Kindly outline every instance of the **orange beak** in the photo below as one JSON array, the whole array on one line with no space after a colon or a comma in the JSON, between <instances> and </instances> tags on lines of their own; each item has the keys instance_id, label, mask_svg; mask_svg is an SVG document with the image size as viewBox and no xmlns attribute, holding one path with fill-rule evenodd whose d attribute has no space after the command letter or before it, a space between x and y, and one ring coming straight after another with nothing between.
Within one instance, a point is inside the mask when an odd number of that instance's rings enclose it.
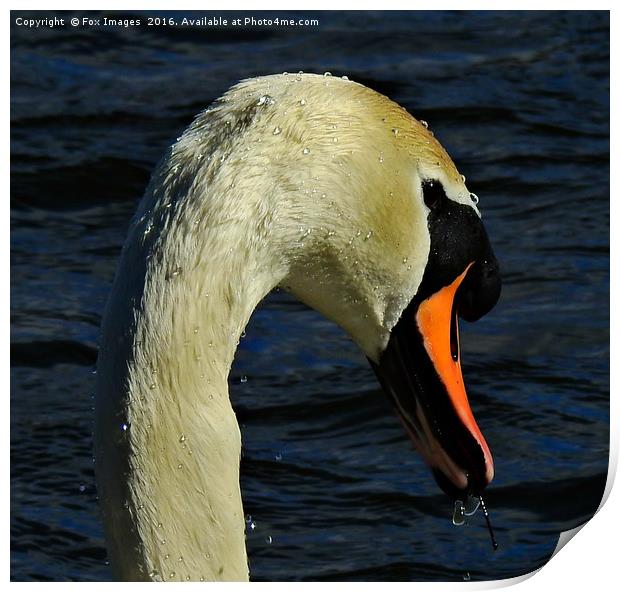
<instances>
[{"instance_id":1,"label":"orange beak","mask_svg":"<svg viewBox=\"0 0 620 592\"><path fill-rule=\"evenodd\" d=\"M476 441L483 453L485 465L484 479L487 484L493 480L494 468L491 453L473 415L465 389L460 362L460 349L457 311L454 305L456 293L472 264L469 265L453 282L425 300L420 304L415 319L423 341L424 347L446 390L452 407L465 428Z\"/></svg>"},{"instance_id":2,"label":"orange beak","mask_svg":"<svg viewBox=\"0 0 620 592\"><path fill-rule=\"evenodd\" d=\"M391 338L378 364L372 364L385 390L393 402L404 425L414 444L434 473L439 485L455 499L466 499L467 494L479 494L494 477L493 460L488 446L474 418L465 390L460 361L457 311L458 312L459 289L474 263L470 263L463 272L447 285L439 288L429 295L416 297L405 311L392 331Z\"/></svg>"}]
</instances>

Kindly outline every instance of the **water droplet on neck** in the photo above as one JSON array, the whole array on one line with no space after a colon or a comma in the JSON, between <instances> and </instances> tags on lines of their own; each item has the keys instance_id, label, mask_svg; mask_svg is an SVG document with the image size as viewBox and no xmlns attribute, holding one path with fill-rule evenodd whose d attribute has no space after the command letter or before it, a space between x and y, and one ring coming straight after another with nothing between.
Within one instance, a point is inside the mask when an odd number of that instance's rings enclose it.
<instances>
[{"instance_id":1,"label":"water droplet on neck","mask_svg":"<svg viewBox=\"0 0 620 592\"><path fill-rule=\"evenodd\" d=\"M423 120L420 120L421 125L427 129L428 129L429 125L427 121Z\"/></svg>"},{"instance_id":2,"label":"water droplet on neck","mask_svg":"<svg viewBox=\"0 0 620 592\"><path fill-rule=\"evenodd\" d=\"M371 235L372 237L373 231L371 230L369 230L365 237L365 241L366 240L370 239Z\"/></svg>"},{"instance_id":3,"label":"water droplet on neck","mask_svg":"<svg viewBox=\"0 0 620 592\"><path fill-rule=\"evenodd\" d=\"M392 131L392 132L396 137L399 133L399 129L394 127L391 131Z\"/></svg>"},{"instance_id":4,"label":"water droplet on neck","mask_svg":"<svg viewBox=\"0 0 620 592\"><path fill-rule=\"evenodd\" d=\"M326 77L330 77L332 76L331 72L327 71L326 71L323 76Z\"/></svg>"},{"instance_id":5,"label":"water droplet on neck","mask_svg":"<svg viewBox=\"0 0 620 592\"><path fill-rule=\"evenodd\" d=\"M242 383L246 383L248 379L247 376L243 375L240 378L240 382Z\"/></svg>"},{"instance_id":6,"label":"water droplet on neck","mask_svg":"<svg viewBox=\"0 0 620 592\"><path fill-rule=\"evenodd\" d=\"M306 155L310 153L310 149L306 147L302 151L303 154Z\"/></svg>"},{"instance_id":7,"label":"water droplet on neck","mask_svg":"<svg viewBox=\"0 0 620 592\"><path fill-rule=\"evenodd\" d=\"M176 266L172 271L169 276L170 278L179 276L182 272L183 271L181 267L180 266Z\"/></svg>"},{"instance_id":8,"label":"water droplet on neck","mask_svg":"<svg viewBox=\"0 0 620 592\"><path fill-rule=\"evenodd\" d=\"M379 162L382 164L384 161L384 157L383 152L380 152L379 158Z\"/></svg>"},{"instance_id":9,"label":"water droplet on neck","mask_svg":"<svg viewBox=\"0 0 620 592\"><path fill-rule=\"evenodd\" d=\"M470 197L473 203L477 205L479 203L479 199L477 195L474 193L470 193Z\"/></svg>"},{"instance_id":10,"label":"water droplet on neck","mask_svg":"<svg viewBox=\"0 0 620 592\"><path fill-rule=\"evenodd\" d=\"M299 103L301 106L305 106L306 105L306 101L305 98L302 98L299 102Z\"/></svg>"},{"instance_id":11,"label":"water droplet on neck","mask_svg":"<svg viewBox=\"0 0 620 592\"><path fill-rule=\"evenodd\" d=\"M272 542L273 540L271 536L268 536L265 538L265 542L268 544L272 544Z\"/></svg>"},{"instance_id":12,"label":"water droplet on neck","mask_svg":"<svg viewBox=\"0 0 620 592\"><path fill-rule=\"evenodd\" d=\"M282 131L280 127L276 126L273 131L273 135L279 135L281 132Z\"/></svg>"},{"instance_id":13,"label":"water droplet on neck","mask_svg":"<svg viewBox=\"0 0 620 592\"><path fill-rule=\"evenodd\" d=\"M340 79L347 81L349 80L348 76L344 75L340 77L342 78Z\"/></svg>"}]
</instances>

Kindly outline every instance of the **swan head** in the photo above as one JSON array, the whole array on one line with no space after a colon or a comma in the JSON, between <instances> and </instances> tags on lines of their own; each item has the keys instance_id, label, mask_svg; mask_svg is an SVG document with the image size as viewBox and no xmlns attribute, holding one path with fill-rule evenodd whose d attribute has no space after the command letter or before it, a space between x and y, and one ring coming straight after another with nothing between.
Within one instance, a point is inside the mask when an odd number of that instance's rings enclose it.
<instances>
[{"instance_id":1,"label":"swan head","mask_svg":"<svg viewBox=\"0 0 620 592\"><path fill-rule=\"evenodd\" d=\"M494 476L492 456L469 406L461 371L458 326L458 317L472 322L488 312L498 300L501 284L498 265L481 219L476 197L468 189L448 154L423 122L419 122L387 98L358 84L333 79L326 90L322 77L305 75L302 84L286 84L286 92L273 98L279 107L269 118L266 130L272 162L286 164L272 171L280 175L278 186L296 188L278 195L288 223L280 232L282 253L287 253L287 271L281 285L344 328L365 353L417 450L431 468L440 487L454 499L465 499L468 494L478 495Z\"/></svg>"}]
</instances>

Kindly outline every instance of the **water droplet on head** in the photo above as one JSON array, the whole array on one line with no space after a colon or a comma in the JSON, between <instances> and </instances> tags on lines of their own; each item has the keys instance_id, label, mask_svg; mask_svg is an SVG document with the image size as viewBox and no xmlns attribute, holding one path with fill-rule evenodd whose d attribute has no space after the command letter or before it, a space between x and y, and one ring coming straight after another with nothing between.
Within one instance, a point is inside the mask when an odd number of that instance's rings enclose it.
<instances>
[{"instance_id":1,"label":"water droplet on head","mask_svg":"<svg viewBox=\"0 0 620 592\"><path fill-rule=\"evenodd\" d=\"M340 77L342 78L340 79L347 81L349 80L348 76L344 75Z\"/></svg>"},{"instance_id":2,"label":"water droplet on head","mask_svg":"<svg viewBox=\"0 0 620 592\"><path fill-rule=\"evenodd\" d=\"M282 131L280 127L276 126L273 131L273 135L279 135L281 132Z\"/></svg>"},{"instance_id":3,"label":"water droplet on head","mask_svg":"<svg viewBox=\"0 0 620 592\"><path fill-rule=\"evenodd\" d=\"M466 178L464 174L463 176L461 173L461 179L464 184L466 182Z\"/></svg>"},{"instance_id":4,"label":"water droplet on head","mask_svg":"<svg viewBox=\"0 0 620 592\"><path fill-rule=\"evenodd\" d=\"M428 129L429 125L427 121L423 120L420 120L421 125L427 129Z\"/></svg>"},{"instance_id":5,"label":"water droplet on head","mask_svg":"<svg viewBox=\"0 0 620 592\"><path fill-rule=\"evenodd\" d=\"M371 230L369 230L365 237L365 241L366 240L370 239L371 235L372 237L373 231Z\"/></svg>"},{"instance_id":6,"label":"water droplet on head","mask_svg":"<svg viewBox=\"0 0 620 592\"><path fill-rule=\"evenodd\" d=\"M275 102L273 98L269 95L263 95L258 99L258 104L259 106L264 105L273 105Z\"/></svg>"},{"instance_id":7,"label":"water droplet on head","mask_svg":"<svg viewBox=\"0 0 620 592\"><path fill-rule=\"evenodd\" d=\"M379 162L382 163L384 162L384 157L383 152L380 152L379 158Z\"/></svg>"},{"instance_id":8,"label":"water droplet on head","mask_svg":"<svg viewBox=\"0 0 620 592\"><path fill-rule=\"evenodd\" d=\"M310 149L306 147L302 151L303 154L306 155L310 153Z\"/></svg>"},{"instance_id":9,"label":"water droplet on head","mask_svg":"<svg viewBox=\"0 0 620 592\"><path fill-rule=\"evenodd\" d=\"M394 127L391 131L392 131L392 132L396 137L399 133L399 129Z\"/></svg>"},{"instance_id":10,"label":"water droplet on head","mask_svg":"<svg viewBox=\"0 0 620 592\"><path fill-rule=\"evenodd\" d=\"M326 71L323 76L326 77L330 77L332 76L331 72L327 71Z\"/></svg>"},{"instance_id":11,"label":"water droplet on head","mask_svg":"<svg viewBox=\"0 0 620 592\"><path fill-rule=\"evenodd\" d=\"M473 203L477 205L479 203L479 199L477 195L474 193L470 193L470 197Z\"/></svg>"},{"instance_id":12,"label":"water droplet on head","mask_svg":"<svg viewBox=\"0 0 620 592\"><path fill-rule=\"evenodd\" d=\"M185 435L181 435L179 439L179 443L180 442L182 443L186 441L186 437Z\"/></svg>"},{"instance_id":13,"label":"water droplet on head","mask_svg":"<svg viewBox=\"0 0 620 592\"><path fill-rule=\"evenodd\" d=\"M299 102L299 103L301 106L305 106L306 105L306 101L305 98L302 98Z\"/></svg>"}]
</instances>

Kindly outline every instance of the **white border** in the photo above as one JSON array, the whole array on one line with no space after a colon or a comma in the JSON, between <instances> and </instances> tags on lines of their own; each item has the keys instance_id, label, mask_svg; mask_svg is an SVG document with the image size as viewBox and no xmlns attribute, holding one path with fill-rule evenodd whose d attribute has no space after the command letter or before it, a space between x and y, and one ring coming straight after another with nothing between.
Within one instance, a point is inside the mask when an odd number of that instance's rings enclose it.
<instances>
[{"instance_id":1,"label":"white border","mask_svg":"<svg viewBox=\"0 0 620 592\"><path fill-rule=\"evenodd\" d=\"M620 522L620 495L617 488L611 488L617 470L619 425L617 412L616 377L612 371L611 376L612 409L611 424L610 471L603 504L596 516L579 531L574 541L570 541L557 555L537 572L509 580L490 582L434 583L395 583L388 586L411 589L412 585L416 591L456 589L489 590L518 584L520 590L539 592L559 589L563 592L582 591L586 588L603 591L611 589L618 580L616 565L618 561L613 538L615 528ZM183 9L212 11L219 10L301 10L305 11L326 10L393 10L498 9L521 10L543 9L552 10L611 10L611 2L545 1L522 0L518 3L487 0L473 3L457 2L411 2L384 0L380 3L364 0L341 2L330 0L317 0L310 5L295 6L290 2L233 2L229 0L212 0L207 3L194 0L183 3ZM10 3L10 10L45 10L52 13L58 10L129 10L126 3L113 1L105 4L73 1L60 3L51 9L46 2ZM333 588L336 584L325 583L283 584L265 583L251 583L252 588L270 590L277 587ZM159 0L138 0L131 3L131 10L169 10L172 3ZM5 534L2 549L6 562L5 582L9 581L9 511L5 515ZM5 473L9 476L10 448L10 413L5 413ZM2 343L8 384L10 372L9 362L10 318L5 325L5 339ZM373 589L382 584L374 583L337 583L339 589ZM91 588L117 586L124 590L141 584L117 583L80 584ZM2 264L5 279L10 277L10 248L7 248ZM7 477L2 493L5 509L9 504L10 481ZM611 229L618 230L616 209L611 201ZM615 91L614 46L612 42L612 97L617 96ZM616 273L611 274L611 297L618 295ZM611 359L616 360L617 340L614 332L611 339ZM9 158L4 158L5 187L10 178ZM10 288L2 292L5 312L9 309ZM5 43L10 46L10 15L5 24ZM10 212L2 220L8 245ZM11 583L12 586L28 589L42 584L28 583ZM618 327L617 314L612 306L611 313L611 327ZM10 53L4 63L4 80L8 81ZM617 234L611 233L612 253L616 252ZM612 152L612 170L618 170L618 157ZM611 12L612 31L617 30L615 12ZM245 584L217 584L235 590ZM5 196L6 209L10 211L8 186ZM9 117L4 124L6 131L5 138L9 137ZM53 583L48 586L63 586L67 583ZM8 402L9 383L4 396ZM615 122L612 116L612 139ZM167 584L172 587L184 584Z\"/></svg>"}]
</instances>

